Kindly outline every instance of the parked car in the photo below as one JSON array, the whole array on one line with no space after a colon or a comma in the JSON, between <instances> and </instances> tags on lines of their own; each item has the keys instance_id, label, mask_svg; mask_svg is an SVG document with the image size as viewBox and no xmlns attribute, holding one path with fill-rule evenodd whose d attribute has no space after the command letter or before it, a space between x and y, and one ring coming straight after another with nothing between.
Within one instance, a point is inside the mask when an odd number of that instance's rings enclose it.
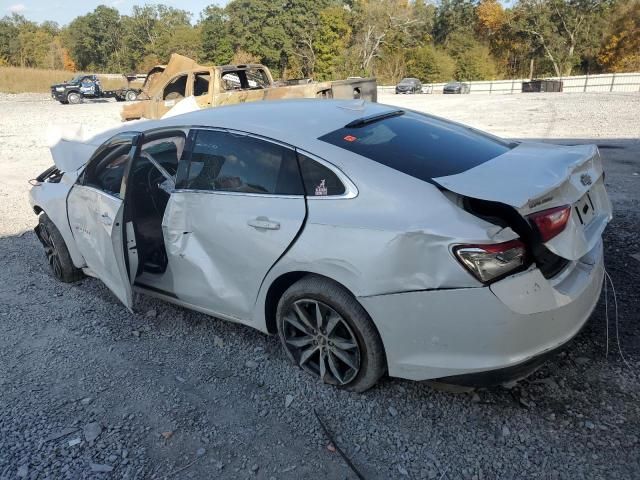
<instances>
[{"instance_id":1,"label":"parked car","mask_svg":"<svg viewBox=\"0 0 640 480\"><path fill-rule=\"evenodd\" d=\"M419 79L413 78L404 78L396 85L395 90L395 94L411 94L422 93L422 84Z\"/></svg>"},{"instance_id":2,"label":"parked car","mask_svg":"<svg viewBox=\"0 0 640 480\"><path fill-rule=\"evenodd\" d=\"M448 82L443 88L443 94L470 94L470 85L466 83L460 82Z\"/></svg>"},{"instance_id":3,"label":"parked car","mask_svg":"<svg viewBox=\"0 0 640 480\"><path fill-rule=\"evenodd\" d=\"M81 74L74 77L67 82L51 85L51 97L63 104L76 104L80 103L85 99L115 98L118 101L135 101L141 89L128 86L124 88L112 90L103 90L99 77L96 75L87 75Z\"/></svg>"},{"instance_id":4,"label":"parked car","mask_svg":"<svg viewBox=\"0 0 640 480\"><path fill-rule=\"evenodd\" d=\"M383 374L414 380L434 379L463 384L494 384L525 376L584 327L599 298L604 273L602 234L612 215L598 149L593 145L565 146L507 141L447 120L395 107L358 101L292 100L277 102L260 102L202 110L157 121L128 124L84 142L62 141L52 149L55 164L31 183L30 203L40 220L36 229L55 277L66 283L80 279L84 273L98 278L131 310L134 291L279 336L286 355L301 368L330 384L360 392L374 385Z\"/></svg>"}]
</instances>

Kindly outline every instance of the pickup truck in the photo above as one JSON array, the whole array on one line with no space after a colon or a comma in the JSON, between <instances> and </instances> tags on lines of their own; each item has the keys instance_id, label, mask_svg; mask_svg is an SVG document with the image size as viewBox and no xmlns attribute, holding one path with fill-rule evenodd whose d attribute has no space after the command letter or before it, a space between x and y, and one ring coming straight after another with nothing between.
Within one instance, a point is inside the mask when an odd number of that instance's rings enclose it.
<instances>
[{"instance_id":1,"label":"pickup truck","mask_svg":"<svg viewBox=\"0 0 640 480\"><path fill-rule=\"evenodd\" d=\"M254 101L301 98L324 98L377 100L377 86L375 78L357 78L335 81L317 82L307 79L283 85L274 81L271 73L266 66L258 64L214 66L200 66L193 60L174 53L164 71L154 78L153 85L145 89L138 97L139 102L124 107L121 114L123 121L142 118L159 119L185 98L192 96L200 109Z\"/></svg>"},{"instance_id":2,"label":"pickup truck","mask_svg":"<svg viewBox=\"0 0 640 480\"><path fill-rule=\"evenodd\" d=\"M91 74L82 74L74 76L70 81L57 84L51 85L51 97L63 104L76 104L80 103L85 99L115 98L118 101L131 101L136 100L137 96L142 90L138 88L133 88L129 84L134 77L126 76L127 82L127 87L113 90L103 90L99 77Z\"/></svg>"}]
</instances>

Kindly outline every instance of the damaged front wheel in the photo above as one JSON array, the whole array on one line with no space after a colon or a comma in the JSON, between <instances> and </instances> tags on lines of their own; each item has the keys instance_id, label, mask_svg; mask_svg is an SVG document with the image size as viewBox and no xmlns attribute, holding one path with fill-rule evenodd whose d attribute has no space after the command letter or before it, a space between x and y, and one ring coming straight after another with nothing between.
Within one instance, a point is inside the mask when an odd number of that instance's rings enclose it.
<instances>
[{"instance_id":1,"label":"damaged front wheel","mask_svg":"<svg viewBox=\"0 0 640 480\"><path fill-rule=\"evenodd\" d=\"M39 223L35 231L44 248L49 265L55 277L62 282L69 283L77 281L84 277L83 272L74 266L69 252L60 232L47 215L43 213L39 218Z\"/></svg>"}]
</instances>

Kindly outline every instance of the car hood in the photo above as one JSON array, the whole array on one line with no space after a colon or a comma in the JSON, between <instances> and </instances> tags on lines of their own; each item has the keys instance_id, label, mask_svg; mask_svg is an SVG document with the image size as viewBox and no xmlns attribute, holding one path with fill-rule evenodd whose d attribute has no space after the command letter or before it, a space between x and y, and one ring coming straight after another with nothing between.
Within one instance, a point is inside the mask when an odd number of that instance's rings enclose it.
<instances>
[{"instance_id":1,"label":"car hood","mask_svg":"<svg viewBox=\"0 0 640 480\"><path fill-rule=\"evenodd\" d=\"M109 129L95 133L89 132L83 124L68 124L66 125L55 125L49 126L46 132L46 142L50 149L53 161L61 172L69 173L77 170L83 166L89 159L99 146L103 144L107 139L114 135L117 129Z\"/></svg>"},{"instance_id":2,"label":"car hood","mask_svg":"<svg viewBox=\"0 0 640 480\"><path fill-rule=\"evenodd\" d=\"M62 87L76 86L79 84L64 82L62 83L60 83L51 85L51 88Z\"/></svg>"}]
</instances>

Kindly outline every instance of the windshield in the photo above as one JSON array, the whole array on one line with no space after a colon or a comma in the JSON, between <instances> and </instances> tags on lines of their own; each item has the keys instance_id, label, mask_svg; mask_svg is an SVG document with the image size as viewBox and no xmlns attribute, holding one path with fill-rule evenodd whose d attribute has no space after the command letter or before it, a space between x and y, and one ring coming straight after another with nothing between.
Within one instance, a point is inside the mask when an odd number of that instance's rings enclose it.
<instances>
[{"instance_id":1,"label":"windshield","mask_svg":"<svg viewBox=\"0 0 640 480\"><path fill-rule=\"evenodd\" d=\"M405 78L400 81L401 82L399 83L403 85L410 84L414 83L414 79Z\"/></svg>"},{"instance_id":2,"label":"windshield","mask_svg":"<svg viewBox=\"0 0 640 480\"><path fill-rule=\"evenodd\" d=\"M68 83L79 83L84 77L84 75L77 75L73 77Z\"/></svg>"},{"instance_id":3,"label":"windshield","mask_svg":"<svg viewBox=\"0 0 640 480\"><path fill-rule=\"evenodd\" d=\"M355 124L353 128L345 127L320 137L319 139L360 155L399 171L425 181L429 181L434 178L460 173L479 165L508 151L514 146L499 139L462 125L427 115L409 111L393 112L381 119L362 124Z\"/></svg>"}]
</instances>

